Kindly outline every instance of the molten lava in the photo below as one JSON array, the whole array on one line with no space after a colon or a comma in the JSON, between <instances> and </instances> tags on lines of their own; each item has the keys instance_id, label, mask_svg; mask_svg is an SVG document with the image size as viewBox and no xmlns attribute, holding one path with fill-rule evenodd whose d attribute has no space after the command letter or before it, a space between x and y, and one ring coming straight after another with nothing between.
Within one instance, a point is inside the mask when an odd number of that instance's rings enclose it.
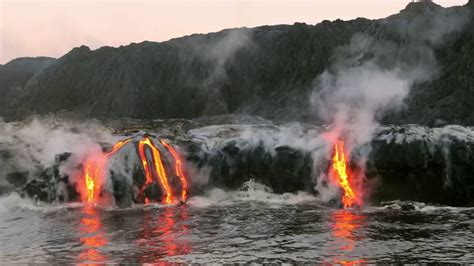
<instances>
[{"instance_id":1,"label":"molten lava","mask_svg":"<svg viewBox=\"0 0 474 266\"><path fill-rule=\"evenodd\" d=\"M355 194L354 190L351 186L350 180L350 176L348 175L348 171L346 163L346 157L344 149L344 141L340 140L336 140L334 144L334 155L332 159L332 167L334 171L338 178L337 179L339 184L344 191L343 198L342 196L342 201L344 208L350 208L356 204L360 205L359 201L356 194Z\"/></svg>"},{"instance_id":2,"label":"molten lava","mask_svg":"<svg viewBox=\"0 0 474 266\"><path fill-rule=\"evenodd\" d=\"M146 136L139 141L137 147L140 160L145 176L145 182L140 189L140 194L143 195L145 188L152 184L155 176L165 196L163 201L168 204L173 203L173 192L169 183L169 179L163 163L159 149L155 146L150 137ZM115 144L110 152L102 154L91 156L85 161L84 168L85 196L84 200L90 203L95 202L97 196L100 191L100 186L107 168L108 159L122 148L123 146L132 141L132 139L126 139ZM186 201L188 185L186 177L182 168L182 162L177 152L172 146L161 140L160 142L170 153L174 159L175 173L181 183L181 201ZM146 197L144 199L146 205L150 203L150 199Z\"/></svg>"},{"instance_id":3,"label":"molten lava","mask_svg":"<svg viewBox=\"0 0 474 266\"><path fill-rule=\"evenodd\" d=\"M109 153L105 154L106 157L109 157L117 152L125 145L129 142L131 141L131 139L128 139L120 141L114 145L112 149Z\"/></svg>"},{"instance_id":4,"label":"molten lava","mask_svg":"<svg viewBox=\"0 0 474 266\"><path fill-rule=\"evenodd\" d=\"M141 140L138 145L138 148L141 161L145 175L146 181L145 180L145 185L148 185L153 183L153 175L149 165L148 164L148 160L147 160L145 147L149 144L143 140Z\"/></svg>"},{"instance_id":5,"label":"molten lava","mask_svg":"<svg viewBox=\"0 0 474 266\"><path fill-rule=\"evenodd\" d=\"M93 156L93 157L86 160L84 172L84 176L86 187L86 192L87 196L86 199L89 204L95 202L95 198L100 189L100 185L99 182L100 178L104 172L105 167L107 166L107 162L108 158L122 148L126 144L132 140L130 139L126 139L115 144L110 152L105 154L101 154L97 156Z\"/></svg>"},{"instance_id":6,"label":"molten lava","mask_svg":"<svg viewBox=\"0 0 474 266\"><path fill-rule=\"evenodd\" d=\"M173 198L172 191L170 187L168 182L168 178L162 162L160 153L158 149L154 145L149 137L145 137L144 139L139 142L139 151L141 159L142 164L144 168L146 179L148 185L151 179L152 183L152 174L151 169L148 165L146 156L145 147L149 147L150 148L155 170L156 170L157 174L157 178L163 190L164 190L165 196L164 202L168 204L172 203Z\"/></svg>"},{"instance_id":7,"label":"molten lava","mask_svg":"<svg viewBox=\"0 0 474 266\"><path fill-rule=\"evenodd\" d=\"M95 191L96 185L96 178L98 170L93 161L88 160L86 163L85 168L85 174L84 172L85 177L87 196L87 202L92 203L90 202L94 202Z\"/></svg>"},{"instance_id":8,"label":"molten lava","mask_svg":"<svg viewBox=\"0 0 474 266\"><path fill-rule=\"evenodd\" d=\"M182 185L181 200L183 202L185 202L187 198L187 192L188 186L186 177L183 172L182 167L182 162L178 154L174 148L163 140L160 140L161 144L165 146L171 154L173 157L175 161L175 172L179 179Z\"/></svg>"}]
</instances>

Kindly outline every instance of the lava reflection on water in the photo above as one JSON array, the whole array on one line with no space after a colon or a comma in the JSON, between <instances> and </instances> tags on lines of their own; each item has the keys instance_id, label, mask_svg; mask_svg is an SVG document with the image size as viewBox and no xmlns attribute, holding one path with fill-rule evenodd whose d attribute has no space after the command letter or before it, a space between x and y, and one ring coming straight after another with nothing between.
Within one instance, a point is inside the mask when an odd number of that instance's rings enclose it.
<instances>
[{"instance_id":1,"label":"lava reflection on water","mask_svg":"<svg viewBox=\"0 0 474 266\"><path fill-rule=\"evenodd\" d=\"M97 211L93 205L87 204L83 209L84 217L81 219L79 229L81 236L80 240L83 244L83 248L82 252L78 255L78 262L82 263L86 262L101 263L105 262L107 259L101 250L101 247L104 247L109 242L102 229L102 224L99 215Z\"/></svg>"},{"instance_id":2,"label":"lava reflection on water","mask_svg":"<svg viewBox=\"0 0 474 266\"><path fill-rule=\"evenodd\" d=\"M141 238L137 241L141 251L143 252L139 258L139 262L146 263L155 262L159 261L168 256L184 255L190 253L192 249L189 243L189 228L187 224L189 217L188 210L186 205L180 206L172 206L161 209L156 212L146 208L144 215L144 222L143 229L141 233Z\"/></svg>"},{"instance_id":3,"label":"lava reflection on water","mask_svg":"<svg viewBox=\"0 0 474 266\"><path fill-rule=\"evenodd\" d=\"M344 209L332 212L329 218L329 224L331 228L331 234L332 240L330 244L330 254L332 259L331 263L347 265L351 265L363 263L366 261L358 256L351 256L352 251L357 247L357 243L364 239L364 237L361 232L366 220L366 215L356 213L351 209Z\"/></svg>"}]
</instances>

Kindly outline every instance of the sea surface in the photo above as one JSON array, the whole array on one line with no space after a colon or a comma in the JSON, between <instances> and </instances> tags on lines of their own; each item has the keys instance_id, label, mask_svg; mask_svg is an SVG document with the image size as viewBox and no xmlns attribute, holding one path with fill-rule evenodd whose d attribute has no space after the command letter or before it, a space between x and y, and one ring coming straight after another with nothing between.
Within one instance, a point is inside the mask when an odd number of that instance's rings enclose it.
<instances>
[{"instance_id":1,"label":"sea surface","mask_svg":"<svg viewBox=\"0 0 474 266\"><path fill-rule=\"evenodd\" d=\"M257 188L244 191L227 192L216 188L204 196L190 198L189 203L166 206L158 204L138 205L125 209L77 203L62 205L41 205L22 198L15 194L0 197L0 264L15 263L150 263L155 262L204 263L266 263L323 262L344 264L382 262L474 262L474 209L424 205L420 203L392 202L378 206L367 206L361 209L341 209L330 206L305 193L277 195ZM402 211L401 206L408 204L414 208L407 211Z\"/></svg>"}]
</instances>

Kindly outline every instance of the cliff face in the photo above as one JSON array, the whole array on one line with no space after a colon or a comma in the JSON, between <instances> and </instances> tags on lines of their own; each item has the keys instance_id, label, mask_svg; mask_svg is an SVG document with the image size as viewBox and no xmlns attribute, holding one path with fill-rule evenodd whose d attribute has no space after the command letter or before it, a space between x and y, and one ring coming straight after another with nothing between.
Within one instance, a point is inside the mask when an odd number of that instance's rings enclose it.
<instances>
[{"instance_id":1,"label":"cliff face","mask_svg":"<svg viewBox=\"0 0 474 266\"><path fill-rule=\"evenodd\" d=\"M339 48L349 43L355 34L364 34L391 43L396 50L392 58L384 58L387 68L393 67L395 61L409 62L412 48L407 40L424 32L436 37L437 27L428 29L430 22L439 17L443 26L443 15L469 14L463 27L447 38L436 43L420 38L419 42L433 47L435 56L439 64L439 74L432 80L415 85L406 101L407 107L400 113L386 115L384 123L418 123L428 125L450 123L474 125L474 38L474 27L471 1L465 6L445 9L432 3L412 3L400 13L381 20L326 21L314 26L303 24L267 26L250 29L238 29L203 35L194 35L161 43L145 42L117 48L104 47L93 51L84 46L76 48L36 75L23 78L3 98L0 115L8 119L19 119L34 113L44 113L69 110L86 116L108 118L121 117L144 118L184 118L233 113L242 113L279 119L306 120L316 119L309 109L308 97L315 88L314 80L338 60L345 59ZM7 75L0 84L0 91L5 91L5 84L17 79ZM374 55L364 53L354 64L359 63Z\"/></svg>"},{"instance_id":2,"label":"cliff face","mask_svg":"<svg viewBox=\"0 0 474 266\"><path fill-rule=\"evenodd\" d=\"M166 138L181 154L185 171L188 177L190 196L199 195L216 187L228 190L237 190L251 180L264 185L276 193L304 191L320 195L323 200L336 200L340 198L327 176L331 163L331 145L322 138L325 128L299 124L277 126L272 124L244 125L207 125L199 122L180 119L163 121L147 121L141 120L115 121L109 125L118 125L117 132L121 132L120 139L133 138L132 142L111 160L110 177L113 187L106 190L113 193L118 206L128 206L133 202L144 202L136 195L145 180L140 160L136 153L137 141L142 139L144 130L157 133L157 138L152 137L155 144L159 145L158 138ZM399 126L385 126L377 128L370 142L354 148L347 161L355 174L359 169L365 169L365 178L363 184L364 202L374 204L385 201L398 200L416 201L454 206L474 206L474 127L450 126L435 128L411 125ZM26 129L39 124L39 120L31 123L12 123L4 126L4 140L0 139L0 195L15 190L41 201L78 201L80 188L74 175L81 166L80 154L72 153L74 146L68 146L63 149L53 149L59 154L44 156L45 145L31 133ZM42 137L46 140L63 135L63 143L83 143L85 135L107 132L107 127L87 123L82 125L75 122L59 122L58 118L48 118L51 124L45 124ZM179 182L174 174L173 158L165 148L161 147L160 153L171 182L179 192ZM162 195L155 182L148 187L153 198L159 200ZM103 148L109 151L114 143L100 142Z\"/></svg>"},{"instance_id":3,"label":"cliff face","mask_svg":"<svg viewBox=\"0 0 474 266\"><path fill-rule=\"evenodd\" d=\"M44 69L54 63L55 59L46 57L38 57L36 58L19 58L11 61L4 65L0 65L0 116L10 116L15 114L10 108L15 107L17 104L18 97L21 93L27 82L29 80L35 75L39 73Z\"/></svg>"}]
</instances>

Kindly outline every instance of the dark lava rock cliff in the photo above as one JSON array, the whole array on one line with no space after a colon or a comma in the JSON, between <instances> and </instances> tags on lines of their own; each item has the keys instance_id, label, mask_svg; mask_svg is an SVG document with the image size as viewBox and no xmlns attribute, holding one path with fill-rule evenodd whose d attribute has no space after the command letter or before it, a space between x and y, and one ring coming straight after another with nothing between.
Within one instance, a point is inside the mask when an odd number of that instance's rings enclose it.
<instances>
[{"instance_id":1,"label":"dark lava rock cliff","mask_svg":"<svg viewBox=\"0 0 474 266\"><path fill-rule=\"evenodd\" d=\"M314 80L341 57L339 47L347 45L355 34L367 34L379 40L390 41L396 49L394 58L385 57L388 68L393 60L411 60L409 38L425 32L434 37L439 29L437 19L441 19L440 25L447 26L442 20L444 15L466 17L465 25L454 34L434 45L427 40L419 40L425 45L432 47L439 65L439 74L432 80L415 85L406 101L406 107L402 112L386 115L384 122L397 124L416 123L427 125L459 124L474 125L474 28L473 1L464 6L444 8L433 3L412 3L398 14L379 20L358 19L350 21L324 21L314 26L304 24L265 26L249 29L226 30L204 35L193 35L160 43L146 42L115 48L103 47L94 51L82 45L55 61L50 59L31 59L13 70L11 65L17 65L18 59L0 67L0 115L9 120L21 119L31 114L55 112L66 110L88 117L111 118L121 117L144 118L188 118L231 113L257 115L272 119L311 120L316 118L309 110L309 95L315 87ZM374 55L366 54L359 59L369 58Z\"/></svg>"},{"instance_id":2,"label":"dark lava rock cliff","mask_svg":"<svg viewBox=\"0 0 474 266\"><path fill-rule=\"evenodd\" d=\"M36 75L40 74L42 70L43 70L54 63L56 59L45 57L38 57L36 58L19 58L11 61L4 65L0 65L0 116L10 117L15 115L16 107L21 104L17 101L21 98L19 96L29 80ZM15 108L14 111L10 108Z\"/></svg>"},{"instance_id":3,"label":"dark lava rock cliff","mask_svg":"<svg viewBox=\"0 0 474 266\"><path fill-rule=\"evenodd\" d=\"M133 202L144 202L136 194L138 188L142 187L145 179L136 149L137 141L148 131L158 138L163 138L180 152L189 184L189 196L201 195L214 188L229 190L239 190L248 182L254 181L265 186L275 193L280 193L304 191L322 195L331 189L327 176L331 164L332 146L322 135L328 128L302 124L275 125L270 123L212 125L203 120L127 120L110 121L109 126L120 125L114 128L117 139L134 138L134 144L129 144L113 157L109 168L111 184L108 193L113 195L118 206L128 206ZM350 167L355 173L360 169L364 169L364 202L371 204L394 200L404 200L458 206L474 206L474 128L461 126L429 127L414 125L383 126L376 129L370 141L354 148L348 159ZM37 121L30 124L12 123L3 123L4 131L0 144L0 195L15 190L34 199L47 202L56 201L79 201L77 171L81 168L80 145L84 145L84 133L91 135L109 131L108 127L99 126L88 122L82 125L74 123L64 124L48 117L52 123L46 127L52 130L40 130L45 135L39 137L27 129L39 127ZM179 189L179 182L174 174L173 159L165 149L161 149L165 168L174 187ZM159 200L161 195L156 181L146 193ZM105 135L97 138L103 149L109 150L113 144ZM66 144L64 148L57 149L61 142ZM62 136L63 141L51 140ZM334 195L333 200L338 200L338 196ZM79 154L73 152L77 147Z\"/></svg>"}]
</instances>

